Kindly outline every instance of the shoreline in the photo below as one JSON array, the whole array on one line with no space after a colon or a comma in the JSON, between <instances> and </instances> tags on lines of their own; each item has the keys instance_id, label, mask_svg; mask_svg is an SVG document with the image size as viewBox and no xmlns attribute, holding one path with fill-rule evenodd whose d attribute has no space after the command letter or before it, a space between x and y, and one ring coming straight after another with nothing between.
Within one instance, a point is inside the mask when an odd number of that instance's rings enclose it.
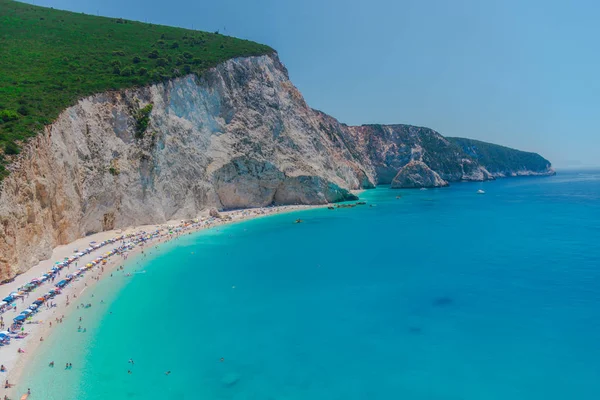
<instances>
[{"instance_id":1,"label":"shoreline","mask_svg":"<svg viewBox=\"0 0 600 400\"><path fill-rule=\"evenodd\" d=\"M44 342L39 338L47 339L52 333L52 320L58 318L68 318L76 308L77 300L72 300L87 290L93 291L97 282L111 272L127 263L130 257L134 258L146 249L151 249L185 235L216 227L273 215L327 207L332 204L320 205L291 205L245 209L220 212L221 218L199 217L200 222L184 227L171 221L162 224L137 226L124 229L101 232L79 239L71 243L55 247L50 258L42 261L17 277L11 282L0 286L0 293L4 296L32 279L41 275L52 268L54 260L61 260L73 253L73 249L87 247L90 241L100 242L122 235L160 230L162 234L125 252L127 259L120 255L109 257L104 265L98 264L74 280L61 291L61 295L54 298L55 307L48 308L41 306L30 322L22 325L28 335L23 339L14 339L10 345L0 347L0 362L8 369L1 378L12 385L1 392L0 396L8 395L11 399L20 398L21 394L16 392L24 371L32 362L40 345ZM118 241L99 248L80 258L77 262L85 265L108 251L119 246ZM10 324L10 320L31 303L36 296L28 296L17 304L17 309L7 311L1 314L5 323ZM31 293L42 293L54 287L53 283L49 280ZM62 271L66 274L77 270L77 265L72 264ZM182 228L174 234L164 233L175 226ZM18 349L23 349L24 353L18 353ZM68 295L71 303L65 301Z\"/></svg>"}]
</instances>

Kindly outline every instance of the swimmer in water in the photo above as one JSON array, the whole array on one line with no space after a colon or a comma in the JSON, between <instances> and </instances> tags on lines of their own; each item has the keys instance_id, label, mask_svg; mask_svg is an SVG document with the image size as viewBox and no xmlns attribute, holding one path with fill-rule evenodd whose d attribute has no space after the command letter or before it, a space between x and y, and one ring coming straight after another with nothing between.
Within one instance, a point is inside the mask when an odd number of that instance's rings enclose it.
<instances>
[{"instance_id":1,"label":"swimmer in water","mask_svg":"<svg viewBox=\"0 0 600 400\"><path fill-rule=\"evenodd\" d=\"M165 375L168 375L166 376L170 375L171 371L167 371L166 373L165 371Z\"/></svg>"}]
</instances>

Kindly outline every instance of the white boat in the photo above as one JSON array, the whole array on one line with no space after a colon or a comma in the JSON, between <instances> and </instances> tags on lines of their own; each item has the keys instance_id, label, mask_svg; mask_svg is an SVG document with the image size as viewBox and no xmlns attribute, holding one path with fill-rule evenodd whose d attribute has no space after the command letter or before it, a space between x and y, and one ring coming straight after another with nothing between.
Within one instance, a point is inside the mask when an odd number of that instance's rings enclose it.
<instances>
[{"instance_id":1,"label":"white boat","mask_svg":"<svg viewBox=\"0 0 600 400\"><path fill-rule=\"evenodd\" d=\"M481 189L480 188L477 192L477 194L485 194L485 191Z\"/></svg>"}]
</instances>

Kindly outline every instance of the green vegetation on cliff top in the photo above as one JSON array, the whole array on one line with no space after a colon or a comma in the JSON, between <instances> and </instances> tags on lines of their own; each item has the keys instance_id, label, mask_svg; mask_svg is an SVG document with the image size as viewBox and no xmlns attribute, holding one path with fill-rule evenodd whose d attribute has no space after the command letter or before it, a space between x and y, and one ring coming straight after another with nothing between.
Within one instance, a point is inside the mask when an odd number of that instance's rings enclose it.
<instances>
[{"instance_id":1,"label":"green vegetation on cliff top","mask_svg":"<svg viewBox=\"0 0 600 400\"><path fill-rule=\"evenodd\" d=\"M198 74L226 60L237 57L261 55L274 52L270 47L252 42L218 34L150 24L114 18L99 17L35 6L10 0L0 0L0 180L8 174L6 167L11 157L19 153L21 144L41 131L45 125L52 123L62 110L74 104L80 98L101 92L145 85L192 73Z\"/></svg>"},{"instance_id":2,"label":"green vegetation on cliff top","mask_svg":"<svg viewBox=\"0 0 600 400\"><path fill-rule=\"evenodd\" d=\"M536 153L522 151L503 146L471 139L452 137L447 137L448 140L461 148L466 154L475 159L491 173L501 173L509 171L529 170L535 172L548 172L552 164L540 155Z\"/></svg>"}]
</instances>

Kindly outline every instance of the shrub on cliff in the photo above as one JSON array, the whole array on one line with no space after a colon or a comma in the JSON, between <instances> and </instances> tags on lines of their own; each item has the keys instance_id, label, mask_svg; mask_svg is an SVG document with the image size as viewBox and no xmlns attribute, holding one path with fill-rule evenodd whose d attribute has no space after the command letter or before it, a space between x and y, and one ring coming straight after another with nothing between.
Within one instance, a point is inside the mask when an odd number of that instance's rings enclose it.
<instances>
[{"instance_id":1,"label":"shrub on cliff","mask_svg":"<svg viewBox=\"0 0 600 400\"><path fill-rule=\"evenodd\" d=\"M20 149L18 145L16 143L12 142L7 142L5 145L4 150L5 154L10 155L15 155L20 153Z\"/></svg>"},{"instance_id":2,"label":"shrub on cliff","mask_svg":"<svg viewBox=\"0 0 600 400\"><path fill-rule=\"evenodd\" d=\"M120 75L126 77L134 75L134 72L133 67L129 66L127 66L120 71Z\"/></svg>"},{"instance_id":3,"label":"shrub on cliff","mask_svg":"<svg viewBox=\"0 0 600 400\"><path fill-rule=\"evenodd\" d=\"M15 120L19 119L19 115L16 111L10 110L0 110L0 120L4 122L14 121Z\"/></svg>"},{"instance_id":4,"label":"shrub on cliff","mask_svg":"<svg viewBox=\"0 0 600 400\"><path fill-rule=\"evenodd\" d=\"M149 102L149 104L139 110L136 114L136 137L141 138L145 132L149 123L151 113L153 108L153 104Z\"/></svg>"}]
</instances>

